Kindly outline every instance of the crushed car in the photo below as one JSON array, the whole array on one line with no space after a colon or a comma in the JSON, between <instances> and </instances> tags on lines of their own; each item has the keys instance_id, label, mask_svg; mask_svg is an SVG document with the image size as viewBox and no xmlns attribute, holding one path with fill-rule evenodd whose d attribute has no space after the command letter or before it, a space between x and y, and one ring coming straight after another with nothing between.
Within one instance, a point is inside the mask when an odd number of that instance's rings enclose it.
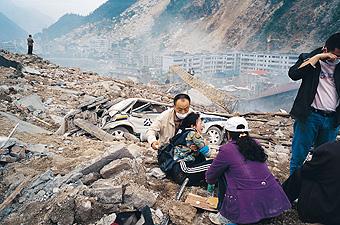
<instances>
[{"instance_id":1,"label":"crushed car","mask_svg":"<svg viewBox=\"0 0 340 225\"><path fill-rule=\"evenodd\" d=\"M102 119L101 128L114 136L118 137L123 136L124 132L128 132L137 136L143 141L147 140L145 134L148 128L160 113L168 109L171 105L154 101L153 100L136 98L129 98L111 106L108 110L107 113L103 115ZM204 124L204 129L203 131L208 137L210 144L219 145L224 141L224 125L227 119L227 118L219 116L201 113L201 117Z\"/></svg>"}]
</instances>

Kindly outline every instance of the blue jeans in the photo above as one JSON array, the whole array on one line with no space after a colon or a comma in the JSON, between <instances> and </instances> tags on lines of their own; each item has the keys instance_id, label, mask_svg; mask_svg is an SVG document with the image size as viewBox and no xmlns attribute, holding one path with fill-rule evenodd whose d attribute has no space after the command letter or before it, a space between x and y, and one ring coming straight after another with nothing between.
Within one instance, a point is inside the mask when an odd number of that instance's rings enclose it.
<instances>
[{"instance_id":1,"label":"blue jeans","mask_svg":"<svg viewBox=\"0 0 340 225\"><path fill-rule=\"evenodd\" d=\"M294 134L292 144L292 155L290 163L290 174L293 174L294 171L300 167L301 167L305 159L312 147L316 148L321 145L328 142L335 141L336 137L339 132L339 126L335 128L334 125L336 121L335 116L327 117L317 113L312 112L305 121L296 120L294 124Z\"/></svg>"}]
</instances>

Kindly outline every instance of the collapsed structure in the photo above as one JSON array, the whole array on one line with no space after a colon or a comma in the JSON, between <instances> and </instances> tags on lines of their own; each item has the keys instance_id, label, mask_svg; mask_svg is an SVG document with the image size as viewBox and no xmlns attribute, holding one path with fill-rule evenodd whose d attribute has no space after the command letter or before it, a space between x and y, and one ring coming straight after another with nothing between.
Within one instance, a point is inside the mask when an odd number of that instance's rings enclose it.
<instances>
[{"instance_id":1,"label":"collapsed structure","mask_svg":"<svg viewBox=\"0 0 340 225\"><path fill-rule=\"evenodd\" d=\"M206 212L198 210L187 203L175 199L179 186L166 179L157 164L156 153L145 143L131 135L127 135L119 140L97 127L102 112L106 106L126 98L133 97L147 98L167 103L171 103L171 96L165 93L165 85L143 85L114 79L89 72L83 72L75 68L62 68L36 56L29 56L1 52L2 56L23 65L22 76L12 76L18 72L13 68L0 66L0 120L2 125L0 142L1 146L0 157L1 170L0 189L0 220L2 224L110 224L123 213L135 211L149 205L155 223L160 224L163 219L169 218L175 224L209 224ZM244 115L250 123L253 130L252 135L261 142L269 156L268 162L273 173L282 181L289 175L288 169L292 131L292 121L286 113L249 113ZM291 210L274 220L270 224L299 224L295 210ZM205 190L197 186L185 189L183 199L190 193L206 196ZM193 105L197 109L203 111L211 111L227 117L231 115L217 112L218 108ZM65 128L69 116L73 117L73 130ZM11 138L7 138L17 123L19 123Z\"/></svg>"}]
</instances>

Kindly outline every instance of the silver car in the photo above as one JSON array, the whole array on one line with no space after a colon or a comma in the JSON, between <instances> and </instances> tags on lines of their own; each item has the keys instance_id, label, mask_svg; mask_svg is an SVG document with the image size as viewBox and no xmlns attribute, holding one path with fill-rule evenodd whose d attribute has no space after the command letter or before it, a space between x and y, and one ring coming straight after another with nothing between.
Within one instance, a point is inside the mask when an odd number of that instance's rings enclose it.
<instances>
[{"instance_id":1,"label":"silver car","mask_svg":"<svg viewBox=\"0 0 340 225\"><path fill-rule=\"evenodd\" d=\"M128 132L133 134L139 137L143 141L147 140L145 134L148 128L160 113L172 106L167 104L147 99L134 98L130 98L122 101L110 107L108 111L108 115L103 117L102 126L103 129L115 136L122 136L124 132ZM207 134L208 137L211 144L219 145L223 142L224 138L224 125L227 119L227 118L219 116L205 114L201 112L201 117L204 124L204 128L203 133Z\"/></svg>"}]
</instances>

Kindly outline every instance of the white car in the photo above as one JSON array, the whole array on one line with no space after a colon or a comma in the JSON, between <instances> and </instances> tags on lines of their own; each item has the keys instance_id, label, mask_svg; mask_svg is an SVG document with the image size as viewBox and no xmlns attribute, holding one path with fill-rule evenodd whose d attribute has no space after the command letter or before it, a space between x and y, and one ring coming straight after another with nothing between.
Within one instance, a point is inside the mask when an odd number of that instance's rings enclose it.
<instances>
[{"instance_id":1,"label":"white car","mask_svg":"<svg viewBox=\"0 0 340 225\"><path fill-rule=\"evenodd\" d=\"M110 107L108 111L108 115L103 117L102 125L102 129L103 129L115 136L122 136L124 132L128 132L140 137L140 139L143 141L147 140L145 134L148 128L159 114L167 109L172 106L167 104L147 99L133 98L129 98L118 103ZM219 145L223 142L224 138L224 125L227 119L227 118L218 116L201 113L201 117L204 124L204 128L203 133L208 134L209 139L210 143L215 145Z\"/></svg>"}]
</instances>

